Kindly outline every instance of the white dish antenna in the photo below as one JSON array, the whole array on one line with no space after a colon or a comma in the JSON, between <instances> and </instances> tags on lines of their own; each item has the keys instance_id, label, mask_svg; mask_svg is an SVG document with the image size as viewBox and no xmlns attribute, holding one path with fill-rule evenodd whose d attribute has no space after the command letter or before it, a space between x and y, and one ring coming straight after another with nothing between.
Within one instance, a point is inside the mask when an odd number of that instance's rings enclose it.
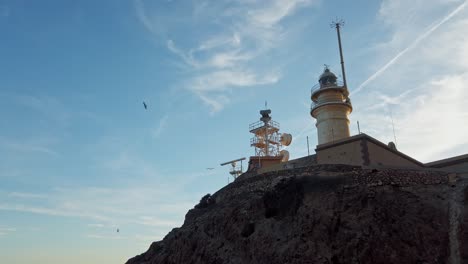
<instances>
[{"instance_id":1,"label":"white dish antenna","mask_svg":"<svg viewBox=\"0 0 468 264\"><path fill-rule=\"evenodd\" d=\"M281 162L287 162L289 160L289 156L290 156L288 151L286 150L281 150L280 152L280 156L282 156L282 158Z\"/></svg>"},{"instance_id":2,"label":"white dish antenna","mask_svg":"<svg viewBox=\"0 0 468 264\"><path fill-rule=\"evenodd\" d=\"M280 138L280 141L283 146L289 146L291 144L292 140L292 135L287 133L283 133Z\"/></svg>"}]
</instances>

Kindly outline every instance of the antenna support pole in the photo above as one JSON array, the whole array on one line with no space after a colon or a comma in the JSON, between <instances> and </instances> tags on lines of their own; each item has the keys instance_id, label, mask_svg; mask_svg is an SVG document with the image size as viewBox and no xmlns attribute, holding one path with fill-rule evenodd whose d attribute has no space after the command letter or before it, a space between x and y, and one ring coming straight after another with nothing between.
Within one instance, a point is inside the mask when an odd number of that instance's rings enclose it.
<instances>
[{"instance_id":1,"label":"antenna support pole","mask_svg":"<svg viewBox=\"0 0 468 264\"><path fill-rule=\"evenodd\" d=\"M343 83L347 90L347 85L345 71L343 55L341 41L340 33L340 29L343 25L344 27L344 21L340 19L340 20L337 19L331 23L331 26L336 28L338 39L339 48L341 63L342 74L343 78Z\"/></svg>"},{"instance_id":2,"label":"antenna support pole","mask_svg":"<svg viewBox=\"0 0 468 264\"><path fill-rule=\"evenodd\" d=\"M395 131L393 119L392 110L390 106L390 115L392 124L392 128L395 142L395 146L397 146L397 143Z\"/></svg>"}]
</instances>

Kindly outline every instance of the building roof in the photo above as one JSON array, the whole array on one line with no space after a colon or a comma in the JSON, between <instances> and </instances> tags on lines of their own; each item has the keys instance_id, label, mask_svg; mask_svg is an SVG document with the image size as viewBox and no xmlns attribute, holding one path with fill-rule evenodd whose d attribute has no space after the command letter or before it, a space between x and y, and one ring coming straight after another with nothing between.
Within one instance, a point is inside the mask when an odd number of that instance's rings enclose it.
<instances>
[{"instance_id":1,"label":"building roof","mask_svg":"<svg viewBox=\"0 0 468 264\"><path fill-rule=\"evenodd\" d=\"M463 154L465 155L461 155L448 158L436 161L430 162L425 164L426 167L441 168L448 166L454 165L462 163L468 163L468 154Z\"/></svg>"}]
</instances>

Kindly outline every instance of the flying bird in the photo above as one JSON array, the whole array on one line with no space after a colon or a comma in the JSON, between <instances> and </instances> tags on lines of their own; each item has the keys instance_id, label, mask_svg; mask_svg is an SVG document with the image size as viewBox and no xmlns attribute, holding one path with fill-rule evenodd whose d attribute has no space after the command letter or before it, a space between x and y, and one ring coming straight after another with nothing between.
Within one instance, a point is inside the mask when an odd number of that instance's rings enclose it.
<instances>
[{"instance_id":1,"label":"flying bird","mask_svg":"<svg viewBox=\"0 0 468 264\"><path fill-rule=\"evenodd\" d=\"M143 100L143 105L145 109L147 109L147 105Z\"/></svg>"},{"instance_id":2,"label":"flying bird","mask_svg":"<svg viewBox=\"0 0 468 264\"><path fill-rule=\"evenodd\" d=\"M205 168L208 170L213 170L215 168Z\"/></svg>"}]
</instances>

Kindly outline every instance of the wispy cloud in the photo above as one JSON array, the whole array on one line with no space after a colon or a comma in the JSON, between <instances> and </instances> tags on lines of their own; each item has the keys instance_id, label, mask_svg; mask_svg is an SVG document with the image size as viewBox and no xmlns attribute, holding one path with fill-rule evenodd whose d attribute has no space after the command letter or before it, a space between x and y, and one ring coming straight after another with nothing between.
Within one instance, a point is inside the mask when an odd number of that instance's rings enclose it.
<instances>
[{"instance_id":1,"label":"wispy cloud","mask_svg":"<svg viewBox=\"0 0 468 264\"><path fill-rule=\"evenodd\" d=\"M202 93L214 91L224 91L227 89L234 87L247 87L255 85L259 85L277 82L279 78L278 74L264 75L266 76L258 77L254 72L244 71L222 70L212 72L206 75L200 76L194 79L194 83L191 89L197 92Z\"/></svg>"},{"instance_id":2,"label":"wispy cloud","mask_svg":"<svg viewBox=\"0 0 468 264\"><path fill-rule=\"evenodd\" d=\"M87 224L88 227L97 228L102 228L106 226L107 225L96 223L92 224Z\"/></svg>"},{"instance_id":3,"label":"wispy cloud","mask_svg":"<svg viewBox=\"0 0 468 264\"><path fill-rule=\"evenodd\" d=\"M16 231L16 228L8 227L0 227L0 237L3 236L5 236L11 233Z\"/></svg>"},{"instance_id":4,"label":"wispy cloud","mask_svg":"<svg viewBox=\"0 0 468 264\"><path fill-rule=\"evenodd\" d=\"M374 97L377 98L376 103L369 106L363 109L365 111L369 111L378 109L385 108L388 106L396 105L400 105L405 98L412 92L415 90L413 89L409 89L396 96L390 96L386 94L379 92L372 93Z\"/></svg>"},{"instance_id":5,"label":"wispy cloud","mask_svg":"<svg viewBox=\"0 0 468 264\"><path fill-rule=\"evenodd\" d=\"M34 199L42 199L47 198L47 195L43 194L32 193L16 192L11 192L7 195L10 197L17 198Z\"/></svg>"},{"instance_id":6,"label":"wispy cloud","mask_svg":"<svg viewBox=\"0 0 468 264\"><path fill-rule=\"evenodd\" d=\"M135 8L137 16L140 21L146 28L148 30L153 33L157 33L156 28L155 30L154 24L146 14L144 4L142 0L136 0L134 2L135 4Z\"/></svg>"},{"instance_id":7,"label":"wispy cloud","mask_svg":"<svg viewBox=\"0 0 468 264\"><path fill-rule=\"evenodd\" d=\"M167 125L167 123L169 116L170 115L166 114L158 121L157 125L153 130L153 137L158 138L160 137Z\"/></svg>"},{"instance_id":8,"label":"wispy cloud","mask_svg":"<svg viewBox=\"0 0 468 264\"><path fill-rule=\"evenodd\" d=\"M181 224L177 221L170 221L155 217L151 216L141 216L135 221L138 223L142 225L148 226L163 227L174 227Z\"/></svg>"},{"instance_id":9,"label":"wispy cloud","mask_svg":"<svg viewBox=\"0 0 468 264\"><path fill-rule=\"evenodd\" d=\"M177 200L171 196L175 192L181 192L181 190L175 190L167 185L154 185L148 182L145 187L110 188L96 187L64 188L56 188L48 192L47 200L38 201L35 197L42 197L42 194L30 193L0 193L0 199L4 202L0 203L0 211L12 211L62 217L70 217L86 219L97 221L98 222L86 225L93 228L115 227L124 224L131 224L155 227L168 228L177 226L181 224L180 220L187 210L193 206L190 196L181 195Z\"/></svg>"},{"instance_id":10,"label":"wispy cloud","mask_svg":"<svg viewBox=\"0 0 468 264\"><path fill-rule=\"evenodd\" d=\"M309 5L314 1L306 0L278 0L274 1L270 1L270 5L260 8L251 10L247 12L249 19L252 23L260 26L265 28L269 28L273 27L277 24L284 18L291 14L297 9L303 6Z\"/></svg>"},{"instance_id":11,"label":"wispy cloud","mask_svg":"<svg viewBox=\"0 0 468 264\"><path fill-rule=\"evenodd\" d=\"M425 39L429 36L442 25L448 21L466 7L468 1L465 1L447 15L440 20L440 21L436 23L423 33L418 36L412 43L402 50L383 66L373 74L369 77L355 89L356 90L351 91L351 95L355 94L359 92L371 82L377 78L391 66L394 64L404 55L410 50L417 46L421 41Z\"/></svg>"},{"instance_id":12,"label":"wispy cloud","mask_svg":"<svg viewBox=\"0 0 468 264\"><path fill-rule=\"evenodd\" d=\"M88 238L98 239L111 240L116 240L127 239L127 238L121 235L117 235L101 234L86 234L88 235L84 235Z\"/></svg>"},{"instance_id":13,"label":"wispy cloud","mask_svg":"<svg viewBox=\"0 0 468 264\"><path fill-rule=\"evenodd\" d=\"M49 146L51 142L48 140L21 140L21 141L14 139L9 139L0 136L0 148L5 148L9 151L17 152L22 154L29 153L33 153L31 154L38 153L47 154L49 155L58 156L59 154Z\"/></svg>"},{"instance_id":14,"label":"wispy cloud","mask_svg":"<svg viewBox=\"0 0 468 264\"><path fill-rule=\"evenodd\" d=\"M468 64L464 59L468 53L468 36L459 33L464 30L468 24L466 18L468 1L458 2L431 1L430 5L424 1L406 2L408 1L383 1L380 14L384 14L383 19L390 27L393 33L390 42L385 44L375 57L377 60L388 57L395 47L401 48L402 43L409 43L395 55L382 67L359 86L352 94L356 106L353 118L361 121L361 130L379 138L383 141L393 141L392 124L389 111L392 110L398 149L424 162L464 153L460 146L468 146L468 139L463 135L468 129L468 124L464 121L468 115L465 105L468 104L467 97L463 95L463 83L468 82ZM378 84L368 93L357 93L378 78ZM411 20L418 21L417 26L398 22L409 18L407 12L411 13ZM427 19L430 12L439 14L441 18L435 22ZM420 27L427 28L421 35ZM448 13L442 14L447 8L451 9ZM461 59L446 59L450 57Z\"/></svg>"},{"instance_id":15,"label":"wispy cloud","mask_svg":"<svg viewBox=\"0 0 468 264\"><path fill-rule=\"evenodd\" d=\"M309 6L318 1L313 0L267 1L242 1L238 3L227 1L221 1L208 5L203 2L194 2L192 16L186 18L183 31L195 30L196 22L200 20L207 22L209 29L198 37L193 44L184 43L185 48L178 47L176 38L167 39L167 48L171 52L190 69L191 73L184 83L186 88L201 99L203 103L210 107L211 113L219 112L229 102L234 90L239 88L260 86L277 83L281 76L281 70L278 66L272 69L270 64L261 64L261 58L274 48L281 44L287 34L287 30L282 27L281 23L298 9ZM138 16L141 22L149 31L153 32L154 25L141 1L136 1L136 7ZM209 17L216 17L211 21L207 21Z\"/></svg>"},{"instance_id":16,"label":"wispy cloud","mask_svg":"<svg viewBox=\"0 0 468 264\"><path fill-rule=\"evenodd\" d=\"M87 213L86 211L83 212L71 210L63 210L63 208L54 208L37 206L33 206L15 203L16 204L10 204L2 203L0 206L0 210L7 211L25 212L46 215L56 216L75 217L79 217L95 219L96 220L109 221L110 219L98 214Z\"/></svg>"},{"instance_id":17,"label":"wispy cloud","mask_svg":"<svg viewBox=\"0 0 468 264\"><path fill-rule=\"evenodd\" d=\"M65 105L61 101L54 97L50 96L43 96L21 95L13 95L12 98L14 100L19 104L34 111L34 114L39 114L47 118L52 119L62 124L63 124L69 120L71 116L69 112L67 111Z\"/></svg>"},{"instance_id":18,"label":"wispy cloud","mask_svg":"<svg viewBox=\"0 0 468 264\"><path fill-rule=\"evenodd\" d=\"M402 105L398 119L397 128L400 133L398 140L402 146L412 146L408 150L412 152L417 152L417 157L422 160L427 161L443 158L442 154L446 153L451 149L459 145L468 143L466 136L466 131L468 131L468 125L464 121L468 113L464 108L468 103L468 98L464 97L465 89L465 83L468 82L468 73L461 75L451 75L445 76L427 83L427 86L431 88L428 94L418 96ZM440 91L444 91L444 95L440 95Z\"/></svg>"}]
</instances>

